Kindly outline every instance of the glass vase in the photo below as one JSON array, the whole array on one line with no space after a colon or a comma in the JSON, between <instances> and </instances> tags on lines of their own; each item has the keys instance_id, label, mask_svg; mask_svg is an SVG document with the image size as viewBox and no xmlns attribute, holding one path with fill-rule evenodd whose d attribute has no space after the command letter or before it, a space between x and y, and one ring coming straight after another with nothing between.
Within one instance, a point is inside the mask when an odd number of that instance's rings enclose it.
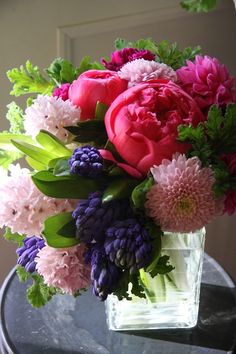
<instances>
[{"instance_id":1,"label":"glass vase","mask_svg":"<svg viewBox=\"0 0 236 354\"><path fill-rule=\"evenodd\" d=\"M140 278L145 292L146 298L140 298L132 295L132 300L123 300L119 301L117 297L113 295L109 295L106 303L106 312L108 328L111 330L139 330L173 328L190 328L196 325L198 316L200 289L203 259L205 235L205 228L193 233L174 233L166 232L162 238L162 255L166 255L170 256L170 263L176 268L166 275L159 274L153 278L143 270L140 270Z\"/></svg>"}]
</instances>

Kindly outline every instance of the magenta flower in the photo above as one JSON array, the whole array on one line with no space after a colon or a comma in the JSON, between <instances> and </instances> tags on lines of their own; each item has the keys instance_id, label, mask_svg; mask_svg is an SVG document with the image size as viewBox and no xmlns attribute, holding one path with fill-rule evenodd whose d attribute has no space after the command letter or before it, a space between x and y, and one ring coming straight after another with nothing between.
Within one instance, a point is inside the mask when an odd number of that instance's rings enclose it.
<instances>
[{"instance_id":1,"label":"magenta flower","mask_svg":"<svg viewBox=\"0 0 236 354\"><path fill-rule=\"evenodd\" d=\"M196 62L187 61L187 65L177 70L179 82L182 87L189 95L193 97L201 108L207 111L212 104L223 105L232 102L236 102L236 93L234 86L235 79L229 76L227 68L216 59L208 56L203 56L197 55L195 61Z\"/></svg>"},{"instance_id":2,"label":"magenta flower","mask_svg":"<svg viewBox=\"0 0 236 354\"><path fill-rule=\"evenodd\" d=\"M224 213L226 213L230 216L233 215L236 209L236 190L228 190L230 191L226 192L224 203Z\"/></svg>"},{"instance_id":3,"label":"magenta flower","mask_svg":"<svg viewBox=\"0 0 236 354\"><path fill-rule=\"evenodd\" d=\"M209 168L201 168L201 161L196 157L187 159L185 155L174 155L173 161L163 160L161 165L150 168L156 183L151 188L146 195L147 199L145 206L148 215L153 218L155 222L161 226L163 230L174 232L192 232L201 228L209 222L215 216L222 210L222 203L215 198L212 188L215 181L213 171Z\"/></svg>"},{"instance_id":4,"label":"magenta flower","mask_svg":"<svg viewBox=\"0 0 236 354\"><path fill-rule=\"evenodd\" d=\"M36 265L36 269L40 275L42 275L46 284L49 286L60 288L64 293L73 294L77 291L81 289L86 288L90 285L90 267L84 263L84 258L85 246L82 244L78 244L80 245L68 248L54 248L46 246L39 251L35 260L37 264Z\"/></svg>"},{"instance_id":5,"label":"magenta flower","mask_svg":"<svg viewBox=\"0 0 236 354\"><path fill-rule=\"evenodd\" d=\"M114 71L119 71L122 66L126 63L130 62L136 59L140 59L142 58L146 60L151 60L149 61L155 60L155 55L148 50L143 50L132 48L123 48L123 49L115 51L112 53L110 62L107 62L103 57L101 60L102 64L104 65L106 69Z\"/></svg>"},{"instance_id":6,"label":"magenta flower","mask_svg":"<svg viewBox=\"0 0 236 354\"><path fill-rule=\"evenodd\" d=\"M55 97L59 98L59 97L64 101L66 101L68 98L68 92L70 87L70 83L65 83L60 86L55 88L52 95Z\"/></svg>"}]
</instances>

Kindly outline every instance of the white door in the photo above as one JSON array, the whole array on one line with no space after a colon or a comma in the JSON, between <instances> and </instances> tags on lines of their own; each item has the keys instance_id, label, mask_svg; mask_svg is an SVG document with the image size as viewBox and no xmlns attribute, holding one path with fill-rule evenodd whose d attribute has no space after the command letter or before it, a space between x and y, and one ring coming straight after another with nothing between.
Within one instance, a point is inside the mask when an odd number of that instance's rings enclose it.
<instances>
[{"instance_id":1,"label":"white door","mask_svg":"<svg viewBox=\"0 0 236 354\"><path fill-rule=\"evenodd\" d=\"M71 60L74 64L78 64L83 55L90 55L92 59L97 60L102 56L109 55L113 48L114 38L121 37L132 40L144 37L151 37L158 41L165 39L171 42L177 41L181 47L201 45L204 51L213 56L217 57L228 66L232 73L236 74L236 61L235 44L236 23L233 2L223 0L217 10L210 13L193 15L186 12L179 7L179 0L88 0L0 0L0 104L1 130L6 129L7 125L5 120L6 106L12 99L9 95L11 86L5 76L7 70L14 67L18 67L28 59L41 68L45 68L57 56L62 56ZM236 235L233 235L236 224L236 218L219 219L209 227L206 250L213 255L236 277L234 258L236 253ZM15 262L14 246L0 240L0 282ZM17 99L18 104L25 101L21 99Z\"/></svg>"}]
</instances>

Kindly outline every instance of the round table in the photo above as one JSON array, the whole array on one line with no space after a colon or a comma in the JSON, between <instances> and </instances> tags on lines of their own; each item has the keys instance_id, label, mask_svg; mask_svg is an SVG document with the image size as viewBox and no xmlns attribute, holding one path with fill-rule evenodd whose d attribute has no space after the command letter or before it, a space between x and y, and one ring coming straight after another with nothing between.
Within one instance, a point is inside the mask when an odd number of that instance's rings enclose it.
<instances>
[{"instance_id":1,"label":"round table","mask_svg":"<svg viewBox=\"0 0 236 354\"><path fill-rule=\"evenodd\" d=\"M86 354L191 354L197 354L206 353L210 354L235 353L236 333L236 299L235 284L217 262L206 254L204 260L198 325L192 329L186 329L112 332L107 329L105 316L104 303L99 302L89 291L75 299L68 295L63 296L57 295L44 307L40 309L34 309L27 303L25 292L28 284L19 283L14 268L5 281L1 290L1 353L28 354L73 354L77 353Z\"/></svg>"}]
</instances>

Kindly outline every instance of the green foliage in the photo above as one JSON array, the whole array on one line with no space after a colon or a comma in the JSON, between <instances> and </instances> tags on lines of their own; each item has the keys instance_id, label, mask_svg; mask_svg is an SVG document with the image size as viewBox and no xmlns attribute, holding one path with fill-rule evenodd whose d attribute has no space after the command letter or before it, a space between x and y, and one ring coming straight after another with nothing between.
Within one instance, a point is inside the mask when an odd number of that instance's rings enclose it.
<instances>
[{"instance_id":1,"label":"green foliage","mask_svg":"<svg viewBox=\"0 0 236 354\"><path fill-rule=\"evenodd\" d=\"M6 240L15 242L17 243L19 247L23 245L23 241L25 237L25 235L23 235L16 233L12 233L11 229L7 227L6 227L4 235L3 235Z\"/></svg>"},{"instance_id":2,"label":"green foliage","mask_svg":"<svg viewBox=\"0 0 236 354\"><path fill-rule=\"evenodd\" d=\"M20 282L24 283L25 282L31 278L31 273L27 272L25 268L22 266L18 265L16 269L16 272Z\"/></svg>"},{"instance_id":3,"label":"green foliage","mask_svg":"<svg viewBox=\"0 0 236 354\"><path fill-rule=\"evenodd\" d=\"M10 127L9 132L15 134L22 133L24 130L24 122L23 124L24 119L23 115L23 111L14 101L7 105L8 111L6 115L6 117L9 121L10 123Z\"/></svg>"},{"instance_id":4,"label":"green foliage","mask_svg":"<svg viewBox=\"0 0 236 354\"><path fill-rule=\"evenodd\" d=\"M61 158L62 159L56 159L57 161L53 169L53 174L56 176L71 176L70 171L69 161L70 160ZM54 159L53 161L55 161Z\"/></svg>"},{"instance_id":5,"label":"green foliage","mask_svg":"<svg viewBox=\"0 0 236 354\"><path fill-rule=\"evenodd\" d=\"M108 109L108 106L107 105L102 103L102 102L97 101L96 105L95 114L95 119L102 120L104 120L105 115Z\"/></svg>"},{"instance_id":6,"label":"green foliage","mask_svg":"<svg viewBox=\"0 0 236 354\"><path fill-rule=\"evenodd\" d=\"M181 6L186 10L190 12L207 12L215 8L217 4L217 0L184 0L180 2Z\"/></svg>"},{"instance_id":7,"label":"green foliage","mask_svg":"<svg viewBox=\"0 0 236 354\"><path fill-rule=\"evenodd\" d=\"M54 60L46 70L47 73L50 78L58 85L62 84L63 83L70 83L77 78L76 70L71 63L67 60L59 57Z\"/></svg>"},{"instance_id":8,"label":"green foliage","mask_svg":"<svg viewBox=\"0 0 236 354\"><path fill-rule=\"evenodd\" d=\"M84 56L84 57L80 63L79 67L76 68L76 73L77 77L83 73L84 72L88 70L93 70L91 69L98 70L104 70L104 69L103 65L98 62L91 62L91 60L89 56Z\"/></svg>"},{"instance_id":9,"label":"green foliage","mask_svg":"<svg viewBox=\"0 0 236 354\"><path fill-rule=\"evenodd\" d=\"M141 39L134 42L127 42L123 39L118 38L115 42L116 49L121 49L127 47L133 47L133 48L149 50L157 56L156 60L161 63L166 63L164 64L171 66L175 70L179 68L185 64L186 60L194 60L196 55L200 53L201 49L199 46L193 48L189 47L186 48L182 51L179 49L177 43L171 44L164 40L156 44L151 38L145 39Z\"/></svg>"},{"instance_id":10,"label":"green foliage","mask_svg":"<svg viewBox=\"0 0 236 354\"><path fill-rule=\"evenodd\" d=\"M118 178L113 181L109 183L109 185L105 191L104 192L102 200L104 202L109 202L114 199L120 199L127 198L131 195L133 188L137 185L138 181L134 179L130 178L126 178L122 177L123 178Z\"/></svg>"},{"instance_id":11,"label":"green foliage","mask_svg":"<svg viewBox=\"0 0 236 354\"><path fill-rule=\"evenodd\" d=\"M75 220L72 216L68 211L67 213L62 213L54 215L50 217L45 220L44 225L43 234L47 241L47 244L52 247L57 248L71 247L74 246L80 242L76 236L76 227Z\"/></svg>"},{"instance_id":12,"label":"green foliage","mask_svg":"<svg viewBox=\"0 0 236 354\"><path fill-rule=\"evenodd\" d=\"M19 159L23 156L22 154L18 152L9 151L1 150L0 148L0 166L4 168L4 169L8 169L9 165L15 161Z\"/></svg>"},{"instance_id":13,"label":"green foliage","mask_svg":"<svg viewBox=\"0 0 236 354\"><path fill-rule=\"evenodd\" d=\"M71 156L72 152L71 150L67 148L63 142L62 142L55 136L51 133L47 131L43 130L41 130L39 134L36 137L36 141L44 148L49 152L58 157Z\"/></svg>"},{"instance_id":14,"label":"green foliage","mask_svg":"<svg viewBox=\"0 0 236 354\"><path fill-rule=\"evenodd\" d=\"M228 189L235 189L235 179L230 173L226 165L221 158L222 155L234 152L236 149L236 104L229 104L226 109L225 114L222 113L221 109L213 105L209 111L207 120L203 123L201 123L196 127L190 126L180 126L178 130L179 132L179 140L191 144L191 148L188 154L189 157L194 156L198 156L202 162L204 166L209 166L213 169L216 181L214 187L215 194L219 197L223 195Z\"/></svg>"},{"instance_id":15,"label":"green foliage","mask_svg":"<svg viewBox=\"0 0 236 354\"><path fill-rule=\"evenodd\" d=\"M103 120L95 119L91 120L88 120L79 122L76 126L68 126L64 128L66 129L75 136L73 140L74 141L81 143L87 143L92 142L96 145L103 146L106 142L108 138L107 135L104 122Z\"/></svg>"},{"instance_id":16,"label":"green foliage","mask_svg":"<svg viewBox=\"0 0 236 354\"><path fill-rule=\"evenodd\" d=\"M169 263L169 259L170 257L166 255L164 255L160 257L159 256L158 261L151 271L149 271L149 274L153 277L157 276L159 274L166 274L172 271L175 268Z\"/></svg>"},{"instance_id":17,"label":"green foliage","mask_svg":"<svg viewBox=\"0 0 236 354\"><path fill-rule=\"evenodd\" d=\"M57 289L53 287L49 287L44 283L43 279L39 274L35 273L32 275L33 283L27 290L27 297L28 301L33 307L38 308L42 307L43 306L49 301L50 301L55 294L59 293L58 289Z\"/></svg>"},{"instance_id":18,"label":"green foliage","mask_svg":"<svg viewBox=\"0 0 236 354\"><path fill-rule=\"evenodd\" d=\"M25 67L23 65L19 68L14 68L8 71L7 75L11 83L13 83L13 90L9 93L12 95L19 96L30 93L50 94L54 86L44 78L40 73L38 67L33 65L30 61L27 61Z\"/></svg>"},{"instance_id":19,"label":"green foliage","mask_svg":"<svg viewBox=\"0 0 236 354\"><path fill-rule=\"evenodd\" d=\"M121 278L117 284L116 288L114 289L113 294L117 296L119 300L125 299L128 300L132 300L132 294L137 297L144 298L146 297L142 286L140 283L139 279L139 275L138 273L134 275L130 275L128 271L124 271ZM133 285L129 287L130 282Z\"/></svg>"},{"instance_id":20,"label":"green foliage","mask_svg":"<svg viewBox=\"0 0 236 354\"><path fill-rule=\"evenodd\" d=\"M152 176L148 177L134 188L133 192L131 197L135 208L141 209L145 209L144 205L146 200L146 194L149 189L150 189L154 182Z\"/></svg>"},{"instance_id":21,"label":"green foliage","mask_svg":"<svg viewBox=\"0 0 236 354\"><path fill-rule=\"evenodd\" d=\"M51 197L57 198L82 199L86 199L89 193L98 190L102 188L103 180L93 180L88 178L84 178L79 176L69 175L71 176L55 176L52 171L43 170L38 172L32 176L32 179L37 188L44 194Z\"/></svg>"}]
</instances>

